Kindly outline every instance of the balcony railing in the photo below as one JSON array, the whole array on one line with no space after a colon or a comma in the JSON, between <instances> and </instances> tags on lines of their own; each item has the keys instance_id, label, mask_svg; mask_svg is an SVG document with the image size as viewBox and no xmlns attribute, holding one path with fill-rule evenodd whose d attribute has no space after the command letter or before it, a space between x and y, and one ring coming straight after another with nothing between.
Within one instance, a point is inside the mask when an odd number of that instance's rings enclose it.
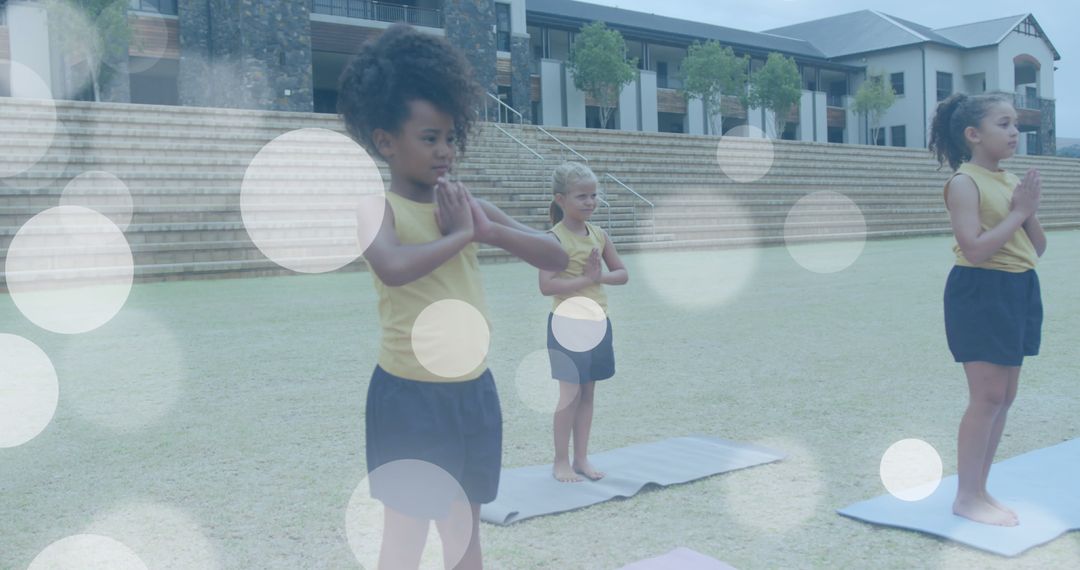
<instances>
[{"instance_id":1,"label":"balcony railing","mask_svg":"<svg viewBox=\"0 0 1080 570\"><path fill-rule=\"evenodd\" d=\"M441 10L378 2L371 0L312 0L311 11L318 14L372 20L384 22L404 22L414 25L437 28L443 28L443 16Z\"/></svg>"},{"instance_id":2,"label":"balcony railing","mask_svg":"<svg viewBox=\"0 0 1080 570\"><path fill-rule=\"evenodd\" d=\"M845 95L831 94L827 94L826 98L827 106L832 107L844 107L844 99Z\"/></svg>"},{"instance_id":3,"label":"balcony railing","mask_svg":"<svg viewBox=\"0 0 1080 570\"><path fill-rule=\"evenodd\" d=\"M1041 111L1043 106L1043 99L1038 97L1030 97L1021 93L1014 93L1014 107L1018 109L1034 110Z\"/></svg>"}]
</instances>

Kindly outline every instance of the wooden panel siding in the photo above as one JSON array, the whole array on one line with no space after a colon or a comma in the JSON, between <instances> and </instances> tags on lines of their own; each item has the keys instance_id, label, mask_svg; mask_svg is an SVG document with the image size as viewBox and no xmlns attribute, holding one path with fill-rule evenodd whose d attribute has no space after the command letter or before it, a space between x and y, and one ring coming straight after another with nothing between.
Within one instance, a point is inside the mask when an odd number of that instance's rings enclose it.
<instances>
[{"instance_id":1,"label":"wooden panel siding","mask_svg":"<svg viewBox=\"0 0 1080 570\"><path fill-rule=\"evenodd\" d=\"M500 86L511 86L511 58L497 57L496 74L496 84Z\"/></svg>"},{"instance_id":2,"label":"wooden panel siding","mask_svg":"<svg viewBox=\"0 0 1080 570\"><path fill-rule=\"evenodd\" d=\"M378 37L384 31L381 29L313 21L311 21L311 39L313 51L328 52L352 55L358 52L361 45L367 41Z\"/></svg>"},{"instance_id":3,"label":"wooden panel siding","mask_svg":"<svg viewBox=\"0 0 1080 570\"><path fill-rule=\"evenodd\" d=\"M129 56L173 59L179 59L180 55L179 39L178 35L179 31L178 20L174 19L139 15L129 15L129 23L132 35L129 45ZM159 36L164 32L164 38Z\"/></svg>"},{"instance_id":4,"label":"wooden panel siding","mask_svg":"<svg viewBox=\"0 0 1080 570\"><path fill-rule=\"evenodd\" d=\"M687 103L682 93L677 90L665 88L657 88L657 112L684 114L687 112Z\"/></svg>"},{"instance_id":5,"label":"wooden panel siding","mask_svg":"<svg viewBox=\"0 0 1080 570\"><path fill-rule=\"evenodd\" d=\"M746 110L736 96L723 96L721 103L721 111L723 117L731 117L735 118L746 119Z\"/></svg>"},{"instance_id":6,"label":"wooden panel siding","mask_svg":"<svg viewBox=\"0 0 1080 570\"><path fill-rule=\"evenodd\" d=\"M842 128L846 127L846 110L842 108L828 107L827 110L827 127L835 127Z\"/></svg>"},{"instance_id":7,"label":"wooden panel siding","mask_svg":"<svg viewBox=\"0 0 1080 570\"><path fill-rule=\"evenodd\" d=\"M1041 111L1037 110L1017 108L1017 124L1021 126L1037 127L1041 127Z\"/></svg>"}]
</instances>

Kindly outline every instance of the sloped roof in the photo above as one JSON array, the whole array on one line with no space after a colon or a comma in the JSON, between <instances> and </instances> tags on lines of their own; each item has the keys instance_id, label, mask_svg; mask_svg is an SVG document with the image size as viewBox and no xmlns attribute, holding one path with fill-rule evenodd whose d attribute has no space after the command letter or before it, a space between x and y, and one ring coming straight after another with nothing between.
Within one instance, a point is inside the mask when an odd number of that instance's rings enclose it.
<instances>
[{"instance_id":1,"label":"sloped roof","mask_svg":"<svg viewBox=\"0 0 1080 570\"><path fill-rule=\"evenodd\" d=\"M967 48L974 48L998 44L1014 29L1021 23L1029 18L1047 44L1053 54L1055 60L1060 60L1060 56L1032 14L1022 14L997 19L937 29L937 33Z\"/></svg>"},{"instance_id":2,"label":"sloped roof","mask_svg":"<svg viewBox=\"0 0 1080 570\"><path fill-rule=\"evenodd\" d=\"M803 39L780 36L768 33L754 32L617 8L569 0L529 0L526 5L527 12L533 15L539 14L585 22L602 21L611 26L636 29L642 31L682 37L688 41L699 39L714 39L726 45L739 46L766 51L775 51L787 54L823 59L825 55L811 43Z\"/></svg>"}]
</instances>

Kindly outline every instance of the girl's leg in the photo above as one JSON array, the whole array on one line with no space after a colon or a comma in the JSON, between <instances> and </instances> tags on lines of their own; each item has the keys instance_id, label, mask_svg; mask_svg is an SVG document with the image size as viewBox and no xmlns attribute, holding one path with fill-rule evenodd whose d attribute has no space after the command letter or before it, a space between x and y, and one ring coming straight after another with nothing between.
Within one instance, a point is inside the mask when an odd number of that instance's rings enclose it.
<instances>
[{"instance_id":1,"label":"girl's leg","mask_svg":"<svg viewBox=\"0 0 1080 570\"><path fill-rule=\"evenodd\" d=\"M995 423L1005 407L1011 375L1008 368L984 362L967 362L964 366L968 381L970 397L969 405L961 421L958 436L958 492L953 507L954 514L979 522L1003 526L1014 526L1017 521L1008 513L996 508L986 498L985 480L983 475L987 454L990 450L991 438Z\"/></svg>"},{"instance_id":2,"label":"girl's leg","mask_svg":"<svg viewBox=\"0 0 1080 570\"><path fill-rule=\"evenodd\" d=\"M1018 390L1018 380L1021 367L1008 367L1009 378L1003 408L996 419L992 429L987 452L985 458L981 481L982 488L986 489L989 472L1001 438L1009 409L1014 401ZM1015 518L1015 512L999 502L987 492L985 496L988 501L996 507L1005 511Z\"/></svg>"},{"instance_id":3,"label":"girl's leg","mask_svg":"<svg viewBox=\"0 0 1080 570\"><path fill-rule=\"evenodd\" d=\"M457 504L449 517L436 521L436 525L443 543L444 568L458 570L482 570L482 555L479 532L480 512L480 504L474 503L462 504L465 512L458 512ZM465 519L468 515L471 510L471 526Z\"/></svg>"},{"instance_id":4,"label":"girl's leg","mask_svg":"<svg viewBox=\"0 0 1080 570\"><path fill-rule=\"evenodd\" d=\"M581 385L580 399L574 421L573 437L574 441L574 458L573 467L575 471L581 473L590 479L595 480L603 478L605 474L592 466L588 460L588 444L593 416L594 406L595 380Z\"/></svg>"},{"instance_id":5,"label":"girl's leg","mask_svg":"<svg viewBox=\"0 0 1080 570\"><path fill-rule=\"evenodd\" d=\"M580 403L581 386L574 383L559 381L560 397L557 409L554 415L553 426L555 455L553 469L553 476L558 480L564 482L578 482L583 481L575 472L570 462L569 455L569 444L577 413Z\"/></svg>"},{"instance_id":6,"label":"girl's leg","mask_svg":"<svg viewBox=\"0 0 1080 570\"><path fill-rule=\"evenodd\" d=\"M384 529L379 558L378 566L379 570L394 570L418 568L425 543L430 520L414 518L385 506L384 511Z\"/></svg>"}]
</instances>

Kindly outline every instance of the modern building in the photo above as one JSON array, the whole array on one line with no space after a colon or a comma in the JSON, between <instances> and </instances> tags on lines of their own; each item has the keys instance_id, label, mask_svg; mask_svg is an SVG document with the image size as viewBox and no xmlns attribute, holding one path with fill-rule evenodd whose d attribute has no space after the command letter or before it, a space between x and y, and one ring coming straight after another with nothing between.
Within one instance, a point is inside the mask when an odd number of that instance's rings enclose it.
<instances>
[{"instance_id":1,"label":"modern building","mask_svg":"<svg viewBox=\"0 0 1080 570\"><path fill-rule=\"evenodd\" d=\"M693 42L715 40L750 58L749 73L755 72L774 51L794 59L802 78L803 95L789 118L785 138L821 142L870 143L867 121L851 111L851 98L868 73L886 76L898 93L897 102L884 117L878 144L916 147L925 145L927 124L937 101L955 91L974 93L993 89L1015 93L1027 153L1052 155L1054 148L1053 64L1060 57L1031 14L935 30L872 11L861 11L758 33L568 0L396 0L392 3L361 0L130 0L128 58L110 63L111 81L99 89L102 101L334 112L338 76L357 47L395 22L405 21L428 33L444 36L464 51L502 118L555 126L600 127L599 110L588 96L576 89L566 63L577 31L590 22L601 21L624 35L629 57L638 59L638 75L622 91L608 128L700 134L707 132L708 118L702 102L683 95L681 63ZM60 98L92 98L83 61L49 33L49 14L36 0L0 0L0 59L10 59L34 69ZM762 109L743 109L736 97L725 97L719 113L724 131L743 124L764 128L772 119ZM0 79L0 94L19 95L19 86Z\"/></svg>"}]
</instances>

